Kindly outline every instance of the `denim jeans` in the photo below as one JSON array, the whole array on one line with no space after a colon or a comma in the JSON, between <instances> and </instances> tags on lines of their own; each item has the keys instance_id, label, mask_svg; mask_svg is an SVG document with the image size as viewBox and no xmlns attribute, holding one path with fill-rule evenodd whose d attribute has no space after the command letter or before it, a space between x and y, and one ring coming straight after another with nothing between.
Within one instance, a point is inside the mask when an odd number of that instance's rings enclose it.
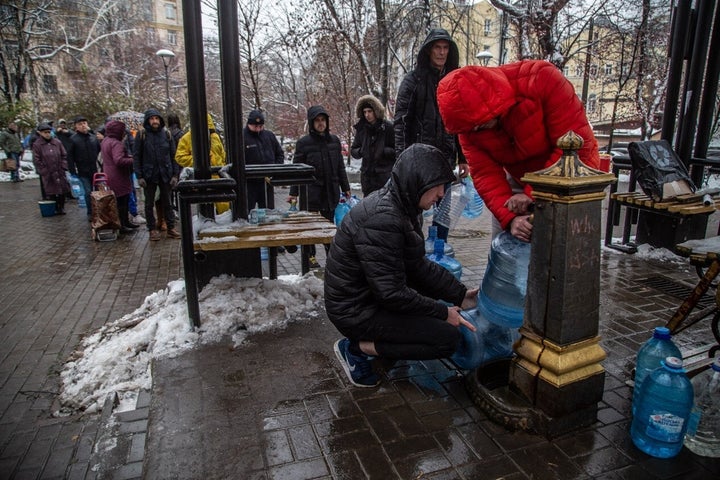
<instances>
[{"instance_id":1,"label":"denim jeans","mask_svg":"<svg viewBox=\"0 0 720 480\"><path fill-rule=\"evenodd\" d=\"M90 194L93 189L92 180L90 177L78 176L78 177L81 182L83 186L84 192L84 196L87 209L87 216L90 217L92 216L91 198Z\"/></svg>"}]
</instances>

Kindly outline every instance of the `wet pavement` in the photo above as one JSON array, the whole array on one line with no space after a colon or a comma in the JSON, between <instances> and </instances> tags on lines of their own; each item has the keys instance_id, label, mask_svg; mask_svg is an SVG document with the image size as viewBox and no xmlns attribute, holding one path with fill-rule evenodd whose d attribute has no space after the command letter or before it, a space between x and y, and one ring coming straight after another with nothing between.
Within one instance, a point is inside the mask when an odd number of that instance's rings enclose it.
<instances>
[{"instance_id":1,"label":"wet pavement","mask_svg":"<svg viewBox=\"0 0 720 480\"><path fill-rule=\"evenodd\" d=\"M720 479L720 461L700 458L685 449L674 459L658 460L643 454L633 446L629 434L631 388L627 384L635 353L654 327L665 323L697 280L693 268L683 263L644 259L607 250L602 250L600 328L601 344L607 353L605 391L596 424L551 440L532 434L508 431L492 422L470 400L463 383L463 373L444 361L381 363L382 382L378 389L351 388L331 350L338 335L325 316L292 323L285 329L253 335L240 348L233 348L231 340L153 362L153 390L140 393L135 409L116 413L112 396L99 414L54 416L61 367L85 334L140 307L144 298L182 276L180 242L168 239L150 243L145 229L112 242L92 242L83 210L70 203L67 216L40 217L38 180L18 184L0 183L0 239L5 250L0 262L0 326L3 338L0 359L0 479L50 478L245 479L531 479ZM463 281L475 287L484 273L489 243L489 214L461 224L450 239L464 268ZM674 337L685 356L697 355L712 339L707 320ZM300 255L279 255L279 274L300 272Z\"/></svg>"}]
</instances>

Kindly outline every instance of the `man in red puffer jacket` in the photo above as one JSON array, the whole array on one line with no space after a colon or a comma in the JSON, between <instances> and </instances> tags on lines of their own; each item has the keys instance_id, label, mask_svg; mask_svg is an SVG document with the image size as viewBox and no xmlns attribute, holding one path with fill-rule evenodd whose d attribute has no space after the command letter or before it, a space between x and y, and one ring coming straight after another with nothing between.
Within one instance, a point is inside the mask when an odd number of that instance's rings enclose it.
<instances>
[{"instance_id":1,"label":"man in red puffer jacket","mask_svg":"<svg viewBox=\"0 0 720 480\"><path fill-rule=\"evenodd\" d=\"M520 240L529 241L532 230L528 208L533 201L530 188L519 181L525 173L541 170L554 164L563 153L555 144L560 137L571 130L583 138L584 144L578 152L581 161L591 168L599 168L598 146L582 104L572 85L553 64L545 61L527 60L497 67L468 66L451 72L439 83L437 95L440 112L448 132L458 134L461 147L467 159L476 189L503 229L507 229Z\"/></svg>"}]
</instances>

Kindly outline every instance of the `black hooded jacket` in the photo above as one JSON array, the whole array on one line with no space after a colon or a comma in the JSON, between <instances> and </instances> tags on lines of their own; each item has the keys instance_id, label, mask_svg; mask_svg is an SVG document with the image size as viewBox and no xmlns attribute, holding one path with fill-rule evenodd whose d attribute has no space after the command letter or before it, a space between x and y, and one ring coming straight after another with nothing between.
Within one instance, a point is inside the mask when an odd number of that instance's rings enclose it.
<instances>
[{"instance_id":1,"label":"black hooded jacket","mask_svg":"<svg viewBox=\"0 0 720 480\"><path fill-rule=\"evenodd\" d=\"M459 54L458 47L446 30L437 28L430 31L424 41L417 56L416 68L408 73L403 79L398 91L394 118L395 150L398 155L409 146L415 143L422 143L435 146L443 152L452 166L454 166L456 157L460 153L460 163L466 163L457 144L456 137L446 132L437 103L436 93L439 81L448 73L459 67ZM443 71L439 71L430 65L430 48L437 40L446 40L451 44Z\"/></svg>"},{"instance_id":2,"label":"black hooded jacket","mask_svg":"<svg viewBox=\"0 0 720 480\"><path fill-rule=\"evenodd\" d=\"M333 212L339 201L340 193L350 191L349 181L346 173L340 140L337 136L330 134L329 116L323 106L313 106L308 109L307 118L309 126L309 135L305 135L297 141L293 163L305 163L315 168L315 182L308 186L308 207L309 211ZM328 119L327 130L322 134L314 130L313 120L320 115L325 115ZM290 190L290 196L297 196L299 192L298 186L292 186Z\"/></svg>"},{"instance_id":3,"label":"black hooded jacket","mask_svg":"<svg viewBox=\"0 0 720 480\"><path fill-rule=\"evenodd\" d=\"M176 144L170 132L165 127L165 122L158 110L151 108L145 112L144 117L143 129L138 132L134 144L133 153L134 161L133 168L138 179L143 179L155 183L169 183L172 177L178 177L180 173L180 166L175 162ZM156 131L150 126L149 118L157 115L160 119L160 126Z\"/></svg>"},{"instance_id":4,"label":"black hooded jacket","mask_svg":"<svg viewBox=\"0 0 720 480\"><path fill-rule=\"evenodd\" d=\"M378 99L371 95L366 95L359 98L356 104L356 114L359 120L354 126L356 133L351 146L351 153L353 157L362 159L361 170L361 184L364 197L376 190L382 188L388 179L395 161L394 134L392 123L385 118L385 109ZM372 125L365 119L363 109L367 107L371 107L375 114L376 122Z\"/></svg>"},{"instance_id":5,"label":"black hooded jacket","mask_svg":"<svg viewBox=\"0 0 720 480\"><path fill-rule=\"evenodd\" d=\"M454 181L453 172L438 150L428 145L415 144L402 153L393 168L390 182L355 206L345 217L335 236L328 256L325 273L325 306L329 318L340 332L356 331L380 309L411 315L433 316L444 321L447 317L447 306L434 299L441 299L460 306L467 289L446 269L426 258L419 203L423 194L432 187Z\"/></svg>"}]
</instances>

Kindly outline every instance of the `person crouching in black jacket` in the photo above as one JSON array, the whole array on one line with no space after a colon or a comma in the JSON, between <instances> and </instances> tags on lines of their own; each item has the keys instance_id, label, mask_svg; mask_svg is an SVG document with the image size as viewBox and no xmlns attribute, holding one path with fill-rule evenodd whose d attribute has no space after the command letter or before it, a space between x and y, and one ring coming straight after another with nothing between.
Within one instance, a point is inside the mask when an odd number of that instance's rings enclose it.
<instances>
[{"instance_id":1,"label":"person crouching in black jacket","mask_svg":"<svg viewBox=\"0 0 720 480\"><path fill-rule=\"evenodd\" d=\"M387 185L364 199L348 213L336 233L329 252L325 273L325 305L329 319L345 337L334 344L336 354L351 383L361 387L373 387L379 383L379 378L372 370L371 358L376 356L394 359L419 360L445 358L453 354L461 342L460 324L475 331L473 326L461 317L460 309L475 308L478 289L469 290L448 271L425 257L424 241L421 222L421 213L443 197L446 184L454 180L453 171L442 152L435 147L423 144L414 144L399 155Z\"/></svg>"}]
</instances>

